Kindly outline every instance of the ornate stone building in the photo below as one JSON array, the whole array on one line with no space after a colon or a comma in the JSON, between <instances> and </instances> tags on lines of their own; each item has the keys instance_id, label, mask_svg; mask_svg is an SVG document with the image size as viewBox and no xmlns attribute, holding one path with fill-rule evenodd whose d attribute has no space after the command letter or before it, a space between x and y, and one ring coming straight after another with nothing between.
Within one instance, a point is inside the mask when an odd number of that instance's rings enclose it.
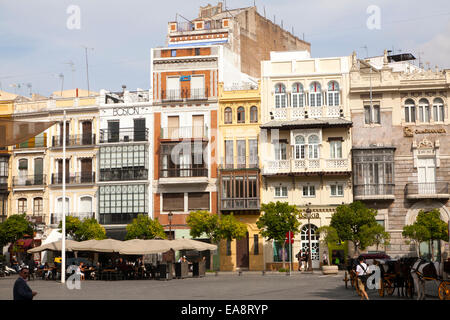
<instances>
[{"instance_id":1,"label":"ornate stone building","mask_svg":"<svg viewBox=\"0 0 450 320\"><path fill-rule=\"evenodd\" d=\"M354 200L364 201L367 205L378 210L378 220L391 235L391 244L384 249L393 257L414 254L416 250L403 239L401 234L404 226L415 222L419 210L439 209L443 221L448 222L450 215L449 189L450 175L450 124L448 104L450 77L450 70L425 70L417 67L411 62L414 58L411 54L389 55L385 52L384 56L359 61L354 53L351 74L350 102L353 126L352 136ZM448 249L448 243L443 243L436 248L438 254ZM424 242L421 246L422 253L429 254L429 248Z\"/></svg>"}]
</instances>

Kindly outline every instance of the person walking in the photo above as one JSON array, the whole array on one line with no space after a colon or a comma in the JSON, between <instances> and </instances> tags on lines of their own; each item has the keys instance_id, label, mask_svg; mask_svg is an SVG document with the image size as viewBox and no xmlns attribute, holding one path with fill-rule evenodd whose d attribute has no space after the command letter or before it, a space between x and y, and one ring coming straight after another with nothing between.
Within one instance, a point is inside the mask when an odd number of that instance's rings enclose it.
<instances>
[{"instance_id":1,"label":"person walking","mask_svg":"<svg viewBox=\"0 0 450 320\"><path fill-rule=\"evenodd\" d=\"M322 260L323 265L328 265L328 255L327 251L324 251L323 256L323 262Z\"/></svg>"},{"instance_id":2,"label":"person walking","mask_svg":"<svg viewBox=\"0 0 450 320\"><path fill-rule=\"evenodd\" d=\"M358 260L358 264L356 268L357 277L357 283L359 291L360 291L361 299L362 300L366 299L369 300L369 298L365 290L365 285L367 274L367 265L364 261L364 257L359 257Z\"/></svg>"},{"instance_id":3,"label":"person walking","mask_svg":"<svg viewBox=\"0 0 450 320\"><path fill-rule=\"evenodd\" d=\"M302 263L302 250L300 249L296 256L296 257L298 261L298 271L301 271Z\"/></svg>"},{"instance_id":4,"label":"person walking","mask_svg":"<svg viewBox=\"0 0 450 320\"><path fill-rule=\"evenodd\" d=\"M18 279L15 282L13 289L13 299L16 300L32 300L33 298L37 293L37 292L31 290L27 283L27 279L29 274L29 269L25 267L20 270Z\"/></svg>"},{"instance_id":5,"label":"person walking","mask_svg":"<svg viewBox=\"0 0 450 320\"><path fill-rule=\"evenodd\" d=\"M305 270L309 270L311 266L310 265L310 250L308 249L307 248L305 256L306 268Z\"/></svg>"}]
</instances>

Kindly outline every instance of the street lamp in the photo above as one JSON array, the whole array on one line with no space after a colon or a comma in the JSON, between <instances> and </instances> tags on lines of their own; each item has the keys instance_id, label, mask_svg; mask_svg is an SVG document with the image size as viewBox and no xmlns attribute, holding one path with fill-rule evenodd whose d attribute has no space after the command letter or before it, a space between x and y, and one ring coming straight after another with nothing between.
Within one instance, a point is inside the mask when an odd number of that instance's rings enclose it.
<instances>
[{"instance_id":1,"label":"street lamp","mask_svg":"<svg viewBox=\"0 0 450 320\"><path fill-rule=\"evenodd\" d=\"M168 213L169 225L169 240L173 240L172 237L171 229L173 214L171 211Z\"/></svg>"},{"instance_id":2,"label":"street lamp","mask_svg":"<svg viewBox=\"0 0 450 320\"><path fill-rule=\"evenodd\" d=\"M308 218L308 237L309 243L308 266L308 271L312 272L313 271L312 266L312 260L311 256L312 254L311 239L311 226L310 222L312 210L309 207L311 203L308 203L307 206L306 211L305 209L307 220Z\"/></svg>"}]
</instances>

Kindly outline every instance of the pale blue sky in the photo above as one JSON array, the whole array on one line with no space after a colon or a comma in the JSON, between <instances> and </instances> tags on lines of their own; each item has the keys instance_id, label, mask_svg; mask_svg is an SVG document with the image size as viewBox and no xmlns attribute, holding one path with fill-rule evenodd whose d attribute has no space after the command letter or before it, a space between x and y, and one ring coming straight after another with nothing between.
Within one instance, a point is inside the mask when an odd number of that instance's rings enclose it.
<instances>
[{"instance_id":1,"label":"pale blue sky","mask_svg":"<svg viewBox=\"0 0 450 320\"><path fill-rule=\"evenodd\" d=\"M85 59L83 45L95 48L89 51L89 67L90 89L96 91L103 89L120 91L123 83L131 90L138 88L148 89L150 85L150 48L165 45L168 21L173 21L177 12L189 19L196 18L200 5L217 2L212 0L173 0L169 1L139 0L0 0L0 89L13 92L12 84L22 84L23 88L16 93L28 94L27 83L31 83L33 92L45 95L61 89L60 73L64 73L64 89L75 87L87 89ZM312 1L296 0L255 0L259 13L263 15L265 10L267 18L274 20L290 31L293 26L296 35L311 43L313 57L349 55L354 49L361 58L367 56L363 46L367 44L369 56L380 55L384 49L413 53L417 58L421 52L422 61L444 68L450 68L450 2L446 0L316 0ZM70 5L78 5L81 10L81 30L70 30L65 26L69 15L65 12ZM365 24L369 16L366 11L370 5L377 5L381 10L381 30L369 30ZM227 0L228 9L253 5L253 0ZM73 77L69 61L76 63Z\"/></svg>"}]
</instances>

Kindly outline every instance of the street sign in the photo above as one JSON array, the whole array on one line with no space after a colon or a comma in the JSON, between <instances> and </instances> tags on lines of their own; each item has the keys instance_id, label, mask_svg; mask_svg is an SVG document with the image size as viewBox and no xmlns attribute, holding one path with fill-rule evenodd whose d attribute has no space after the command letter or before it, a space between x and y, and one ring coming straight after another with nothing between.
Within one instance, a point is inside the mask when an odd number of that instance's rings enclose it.
<instances>
[{"instance_id":1,"label":"street sign","mask_svg":"<svg viewBox=\"0 0 450 320\"><path fill-rule=\"evenodd\" d=\"M292 231L290 231L286 233L286 238L285 242L288 243L290 242L292 245L294 242L294 235Z\"/></svg>"}]
</instances>

